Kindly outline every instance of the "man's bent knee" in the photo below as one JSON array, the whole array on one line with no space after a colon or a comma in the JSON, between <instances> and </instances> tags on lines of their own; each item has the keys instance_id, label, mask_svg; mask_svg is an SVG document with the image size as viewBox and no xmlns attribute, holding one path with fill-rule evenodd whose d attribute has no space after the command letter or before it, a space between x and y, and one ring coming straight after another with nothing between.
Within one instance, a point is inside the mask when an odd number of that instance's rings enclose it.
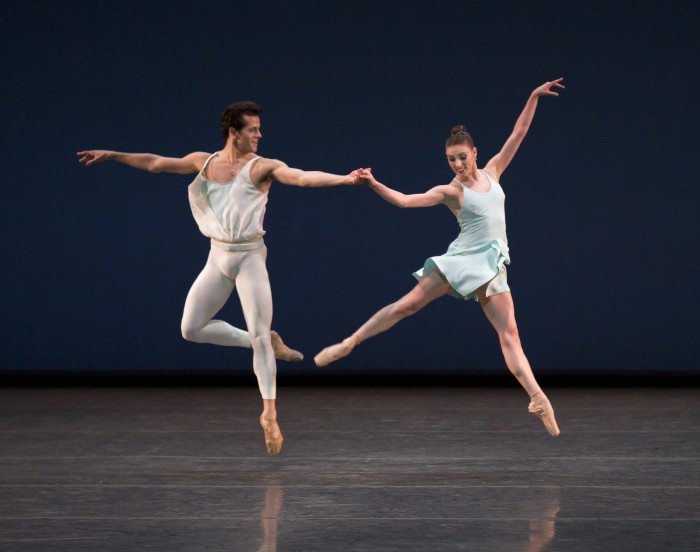
<instances>
[{"instance_id":1,"label":"man's bent knee","mask_svg":"<svg viewBox=\"0 0 700 552\"><path fill-rule=\"evenodd\" d=\"M260 349L266 347L271 347L271 334L269 330L262 332L257 332L254 334L249 332L249 336L252 349Z\"/></svg>"},{"instance_id":2,"label":"man's bent knee","mask_svg":"<svg viewBox=\"0 0 700 552\"><path fill-rule=\"evenodd\" d=\"M197 328L190 327L183 325L181 329L182 336L185 340L193 342L199 342L199 332Z\"/></svg>"}]
</instances>

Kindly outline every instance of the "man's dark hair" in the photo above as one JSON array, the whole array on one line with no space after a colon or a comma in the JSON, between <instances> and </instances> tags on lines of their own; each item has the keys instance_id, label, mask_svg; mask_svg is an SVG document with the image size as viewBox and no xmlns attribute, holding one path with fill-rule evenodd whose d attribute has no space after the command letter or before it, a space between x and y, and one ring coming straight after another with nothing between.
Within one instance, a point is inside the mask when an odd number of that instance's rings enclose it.
<instances>
[{"instance_id":1,"label":"man's dark hair","mask_svg":"<svg viewBox=\"0 0 700 552\"><path fill-rule=\"evenodd\" d=\"M262 110L258 105L251 101L242 101L231 104L225 108L221 116L221 128L222 134L225 139L228 137L230 128L234 128L237 132L245 127L246 122L243 118L244 115L254 115L259 116Z\"/></svg>"}]
</instances>

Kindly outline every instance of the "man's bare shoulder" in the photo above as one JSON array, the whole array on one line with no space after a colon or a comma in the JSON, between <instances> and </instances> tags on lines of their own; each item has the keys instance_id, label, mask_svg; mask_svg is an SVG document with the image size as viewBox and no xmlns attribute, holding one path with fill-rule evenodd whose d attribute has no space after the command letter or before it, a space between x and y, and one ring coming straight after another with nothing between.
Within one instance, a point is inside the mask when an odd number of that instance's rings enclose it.
<instances>
[{"instance_id":1,"label":"man's bare shoulder","mask_svg":"<svg viewBox=\"0 0 700 552\"><path fill-rule=\"evenodd\" d=\"M256 165L269 169L273 169L282 166L287 166L284 162L278 159L262 157L261 156L256 159Z\"/></svg>"},{"instance_id":2,"label":"man's bare shoulder","mask_svg":"<svg viewBox=\"0 0 700 552\"><path fill-rule=\"evenodd\" d=\"M271 185L273 177L273 172L277 169L286 165L283 162L279 160L260 156L255 158L250 171L251 180L258 186L261 186L263 189L267 189Z\"/></svg>"},{"instance_id":3,"label":"man's bare shoulder","mask_svg":"<svg viewBox=\"0 0 700 552\"><path fill-rule=\"evenodd\" d=\"M286 163L278 159L260 157L256 158L252 169L256 174L259 180L270 178L273 172L278 169L287 167Z\"/></svg>"},{"instance_id":4,"label":"man's bare shoulder","mask_svg":"<svg viewBox=\"0 0 700 552\"><path fill-rule=\"evenodd\" d=\"M186 155L183 159L187 161L193 165L199 172L206 162L213 154L206 152L201 151L197 151Z\"/></svg>"}]
</instances>

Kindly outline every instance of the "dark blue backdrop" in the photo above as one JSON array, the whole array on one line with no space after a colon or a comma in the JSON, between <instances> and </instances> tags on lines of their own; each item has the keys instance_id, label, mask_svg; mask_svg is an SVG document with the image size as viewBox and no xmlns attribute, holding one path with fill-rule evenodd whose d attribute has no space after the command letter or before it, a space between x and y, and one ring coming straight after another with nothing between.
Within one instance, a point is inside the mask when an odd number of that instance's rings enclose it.
<instances>
[{"instance_id":1,"label":"dark blue backdrop","mask_svg":"<svg viewBox=\"0 0 700 552\"><path fill-rule=\"evenodd\" d=\"M178 333L184 296L206 260L208 245L190 216L186 193L189 176L153 175L112 163L85 169L74 152L92 147L175 155L220 149L219 116L225 104L249 98L264 106L261 153L300 168L342 172L370 165L381 180L406 192L418 192L451 179L442 144L452 125L464 122L476 139L482 161L499 151L532 88L562 75L568 88L560 98L543 98L528 137L503 177L512 260L509 276L525 350L537 372L699 373L695 245L698 237L697 87L698 25L689 1L658 4L633 2L373 2L131 2L11 2L4 7L1 25L3 190L2 215L2 370L6 372L251 372L250 351L186 343ZM324 346L348 334L376 310L407 292L415 284L410 274L430 255L442 253L459 229L446 208L399 210L362 187L305 190L274 184L266 220L269 269L275 303L274 328L308 356L302 364L279 366L283 373L314 373L311 357ZM389 332L370 341L331 370L502 373L505 369L496 337L477 304L443 298ZM220 315L235 324L244 324L235 296Z\"/></svg>"}]
</instances>

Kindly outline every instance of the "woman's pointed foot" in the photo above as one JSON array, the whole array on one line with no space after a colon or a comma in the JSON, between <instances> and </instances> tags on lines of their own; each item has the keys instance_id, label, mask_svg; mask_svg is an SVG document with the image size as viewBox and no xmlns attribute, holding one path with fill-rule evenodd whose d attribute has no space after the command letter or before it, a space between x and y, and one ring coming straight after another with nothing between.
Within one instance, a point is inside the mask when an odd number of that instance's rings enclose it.
<instances>
[{"instance_id":1,"label":"woman's pointed foot","mask_svg":"<svg viewBox=\"0 0 700 552\"><path fill-rule=\"evenodd\" d=\"M316 366L323 367L348 355L360 342L356 335L353 335L338 343L325 348L313 358Z\"/></svg>"},{"instance_id":2,"label":"woman's pointed foot","mask_svg":"<svg viewBox=\"0 0 700 552\"><path fill-rule=\"evenodd\" d=\"M276 420L266 420L261 414L260 423L263 429L265 438L265 443L268 454L273 456L277 455L281 452L283 440L284 440Z\"/></svg>"},{"instance_id":3,"label":"woman's pointed foot","mask_svg":"<svg viewBox=\"0 0 700 552\"><path fill-rule=\"evenodd\" d=\"M560 432L554 414L554 412L549 400L543 392L539 391L532 395L528 409L530 413L540 418L548 431L553 437L559 436Z\"/></svg>"},{"instance_id":4,"label":"woman's pointed foot","mask_svg":"<svg viewBox=\"0 0 700 552\"><path fill-rule=\"evenodd\" d=\"M278 332L271 330L271 342L274 354L276 359L290 362L301 361L304 357L302 353L288 347L282 340Z\"/></svg>"}]
</instances>

